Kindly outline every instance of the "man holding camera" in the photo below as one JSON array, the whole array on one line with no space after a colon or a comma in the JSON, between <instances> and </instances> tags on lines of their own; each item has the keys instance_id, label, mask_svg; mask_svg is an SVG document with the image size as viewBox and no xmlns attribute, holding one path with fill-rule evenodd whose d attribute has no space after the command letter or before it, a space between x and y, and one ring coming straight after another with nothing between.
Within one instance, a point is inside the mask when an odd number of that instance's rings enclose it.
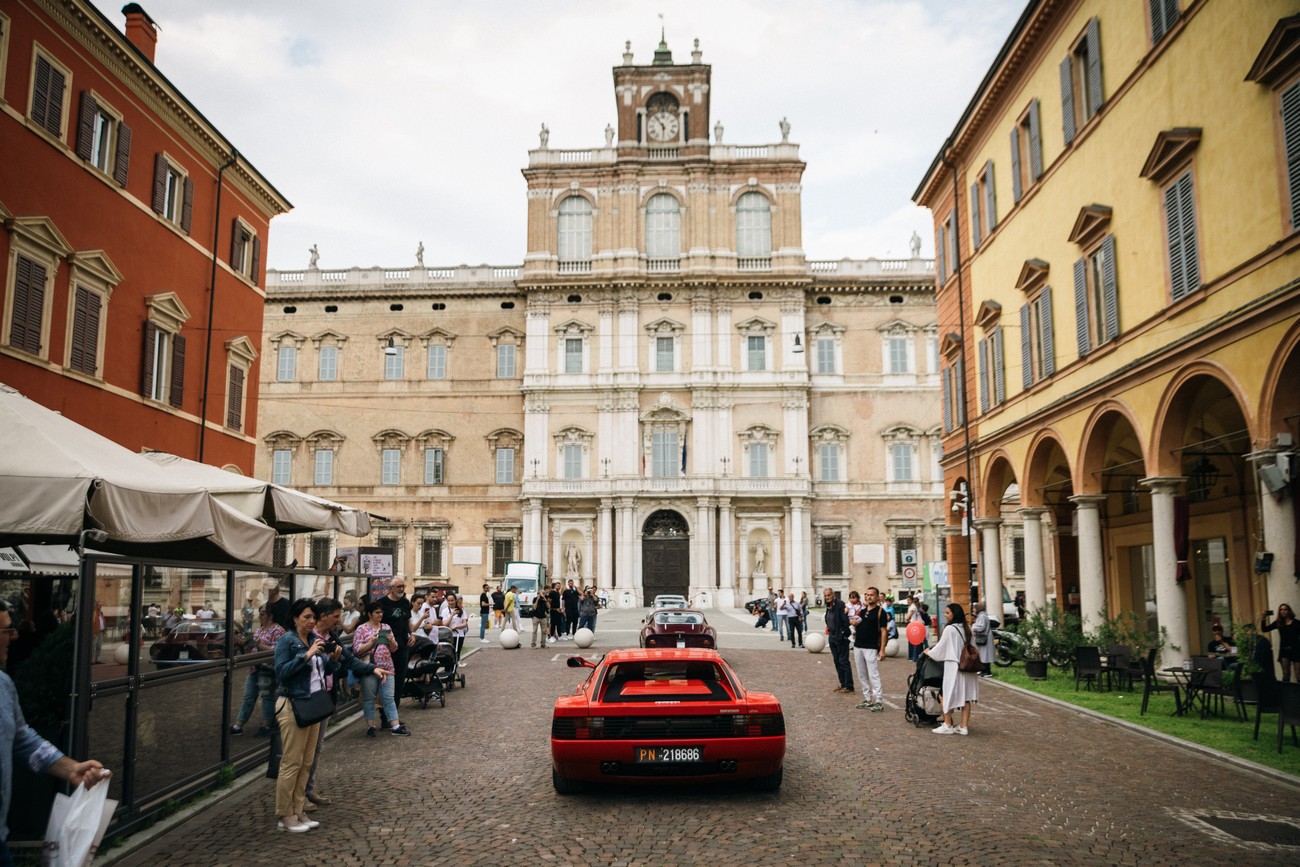
<instances>
[{"instance_id":1,"label":"man holding camera","mask_svg":"<svg viewBox=\"0 0 1300 867\"><path fill-rule=\"evenodd\" d=\"M343 670L350 671L359 678L376 673L382 682L387 675L373 665L358 658L349 647L340 644L339 640L342 603L337 599L330 597L322 597L312 604L316 615L316 625L312 638L325 641L323 651ZM315 793L315 780L329 719L320 722L313 760L306 787L306 798L309 803L303 808L309 813L319 806L331 803L331 798Z\"/></svg>"}]
</instances>

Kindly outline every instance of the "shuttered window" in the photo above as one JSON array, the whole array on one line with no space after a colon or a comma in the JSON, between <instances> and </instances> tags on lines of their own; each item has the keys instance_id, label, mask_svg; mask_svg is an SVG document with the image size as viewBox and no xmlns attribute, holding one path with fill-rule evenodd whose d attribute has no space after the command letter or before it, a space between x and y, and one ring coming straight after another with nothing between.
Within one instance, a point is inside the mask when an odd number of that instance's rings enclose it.
<instances>
[{"instance_id":1,"label":"shuttered window","mask_svg":"<svg viewBox=\"0 0 1300 867\"><path fill-rule=\"evenodd\" d=\"M1018 203L1026 191L1040 179L1043 171L1040 102L1036 98L1031 101L1028 109L1011 133L1011 146L1013 201Z\"/></svg>"},{"instance_id":2,"label":"shuttered window","mask_svg":"<svg viewBox=\"0 0 1300 867\"><path fill-rule=\"evenodd\" d=\"M953 384L952 368L945 368L942 373L942 391L943 425L944 433L950 433L953 428L953 402L952 398Z\"/></svg>"},{"instance_id":3,"label":"shuttered window","mask_svg":"<svg viewBox=\"0 0 1300 867\"><path fill-rule=\"evenodd\" d=\"M982 182L982 189L984 200L984 213L986 229L986 233L991 233L996 228L998 221L996 203L996 192L994 180L994 165L990 160L984 168Z\"/></svg>"},{"instance_id":4,"label":"shuttered window","mask_svg":"<svg viewBox=\"0 0 1300 867\"><path fill-rule=\"evenodd\" d=\"M338 361L338 346L321 346L319 354L319 380L324 381L337 381Z\"/></svg>"},{"instance_id":5,"label":"shuttered window","mask_svg":"<svg viewBox=\"0 0 1300 867\"><path fill-rule=\"evenodd\" d=\"M1067 145L1071 143L1080 129L1099 112L1103 102L1100 26L1099 19L1094 17L1088 22L1083 35L1060 64L1060 84L1061 90L1064 140Z\"/></svg>"},{"instance_id":6,"label":"shuttered window","mask_svg":"<svg viewBox=\"0 0 1300 867\"><path fill-rule=\"evenodd\" d=\"M1180 14L1178 6L1178 0L1148 0L1153 44L1158 43L1177 21Z\"/></svg>"},{"instance_id":7,"label":"shuttered window","mask_svg":"<svg viewBox=\"0 0 1300 867\"><path fill-rule=\"evenodd\" d=\"M260 257L260 238L240 219L235 217L232 227L230 261L231 268L237 273L247 277L255 284L258 280Z\"/></svg>"},{"instance_id":8,"label":"shuttered window","mask_svg":"<svg viewBox=\"0 0 1300 867\"><path fill-rule=\"evenodd\" d=\"M317 449L314 454L314 485L327 486L333 484L334 451L330 449Z\"/></svg>"},{"instance_id":9,"label":"shuttered window","mask_svg":"<svg viewBox=\"0 0 1300 867\"><path fill-rule=\"evenodd\" d=\"M158 327L155 323L146 321L143 329L142 376L142 395L157 401L166 402L177 408L182 407L184 395L185 360L186 340L182 335L172 333Z\"/></svg>"},{"instance_id":10,"label":"shuttered window","mask_svg":"<svg viewBox=\"0 0 1300 867\"><path fill-rule=\"evenodd\" d=\"M497 484L515 484L515 458L516 450L512 448L498 448L495 453L495 480Z\"/></svg>"},{"instance_id":11,"label":"shuttered window","mask_svg":"<svg viewBox=\"0 0 1300 867\"><path fill-rule=\"evenodd\" d=\"M48 272L46 266L20 254L16 258L15 279L13 294L11 323L8 344L13 347L38 356L41 351L41 339Z\"/></svg>"},{"instance_id":12,"label":"shuttered window","mask_svg":"<svg viewBox=\"0 0 1300 867\"><path fill-rule=\"evenodd\" d=\"M1291 223L1292 229L1300 229L1300 80L1283 91L1281 97L1281 114L1286 156Z\"/></svg>"},{"instance_id":13,"label":"shuttered window","mask_svg":"<svg viewBox=\"0 0 1300 867\"><path fill-rule=\"evenodd\" d=\"M563 473L565 479L579 479L583 477L582 446L577 444L566 444L563 449Z\"/></svg>"},{"instance_id":14,"label":"shuttered window","mask_svg":"<svg viewBox=\"0 0 1300 867\"><path fill-rule=\"evenodd\" d=\"M982 231L981 206L982 198L980 191L980 184L977 182L971 185L969 203L971 214L971 226L973 246L978 247L983 241Z\"/></svg>"},{"instance_id":15,"label":"shuttered window","mask_svg":"<svg viewBox=\"0 0 1300 867\"><path fill-rule=\"evenodd\" d=\"M1172 300L1177 301L1200 288L1199 258L1196 233L1196 219L1194 202L1192 174L1189 170L1171 184L1164 192L1167 235L1166 236L1170 267Z\"/></svg>"},{"instance_id":16,"label":"shuttered window","mask_svg":"<svg viewBox=\"0 0 1300 867\"><path fill-rule=\"evenodd\" d=\"M1098 247L1074 263L1073 271L1078 355L1083 358L1094 348L1116 338L1119 332L1115 242L1114 235L1107 235Z\"/></svg>"},{"instance_id":17,"label":"shuttered window","mask_svg":"<svg viewBox=\"0 0 1300 867\"><path fill-rule=\"evenodd\" d=\"M69 366L75 370L93 376L98 373L98 342L100 327L102 299L100 295L82 286L77 286L75 292L72 335L70 342Z\"/></svg>"},{"instance_id":18,"label":"shuttered window","mask_svg":"<svg viewBox=\"0 0 1300 867\"><path fill-rule=\"evenodd\" d=\"M914 465L915 450L911 443L895 443L890 445L890 452L892 475L892 482L910 482L915 480Z\"/></svg>"},{"instance_id":19,"label":"shuttered window","mask_svg":"<svg viewBox=\"0 0 1300 867\"><path fill-rule=\"evenodd\" d=\"M680 258L681 245L680 232L680 208L677 199L665 192L652 197L647 204L645 229L646 235L646 259L659 260L676 260Z\"/></svg>"},{"instance_id":20,"label":"shuttered window","mask_svg":"<svg viewBox=\"0 0 1300 867\"><path fill-rule=\"evenodd\" d=\"M401 459L401 450L393 448L381 450L381 485L397 485L401 483L400 475Z\"/></svg>"},{"instance_id":21,"label":"shuttered window","mask_svg":"<svg viewBox=\"0 0 1300 867\"><path fill-rule=\"evenodd\" d=\"M427 375L429 379L437 380L446 379L446 346L442 344L432 344L428 346Z\"/></svg>"},{"instance_id":22,"label":"shuttered window","mask_svg":"<svg viewBox=\"0 0 1300 867\"><path fill-rule=\"evenodd\" d=\"M1045 286L1038 295L1021 307L1020 320L1022 339L1022 386L1027 389L1035 382L1048 378L1054 373L1054 343L1052 301L1052 291L1050 286Z\"/></svg>"},{"instance_id":23,"label":"shuttered window","mask_svg":"<svg viewBox=\"0 0 1300 867\"><path fill-rule=\"evenodd\" d=\"M58 67L49 59L37 53L34 68L34 76L30 116L33 122L53 136L60 137L63 131L64 98L68 77L64 70Z\"/></svg>"},{"instance_id":24,"label":"shuttered window","mask_svg":"<svg viewBox=\"0 0 1300 867\"><path fill-rule=\"evenodd\" d=\"M182 172L162 153L155 155L155 167L153 183L152 209L167 220L177 224L188 234L191 227L193 207L194 185L191 179Z\"/></svg>"},{"instance_id":25,"label":"shuttered window","mask_svg":"<svg viewBox=\"0 0 1300 867\"><path fill-rule=\"evenodd\" d=\"M429 485L444 485L445 454L442 448L426 448L425 453L425 461L424 484Z\"/></svg>"},{"instance_id":26,"label":"shuttered window","mask_svg":"<svg viewBox=\"0 0 1300 867\"><path fill-rule=\"evenodd\" d=\"M819 480L826 482L840 482L840 445L836 443L821 443L819 447Z\"/></svg>"},{"instance_id":27,"label":"shuttered window","mask_svg":"<svg viewBox=\"0 0 1300 867\"><path fill-rule=\"evenodd\" d=\"M964 359L960 357L956 359L953 369L954 373L954 390L953 397L955 409L954 416L954 422L958 425L965 424L966 420Z\"/></svg>"},{"instance_id":28,"label":"shuttered window","mask_svg":"<svg viewBox=\"0 0 1300 867\"><path fill-rule=\"evenodd\" d=\"M226 427L237 431L241 429L244 385L245 374L243 369L232 365L229 369L227 400L228 399Z\"/></svg>"},{"instance_id":29,"label":"shuttered window","mask_svg":"<svg viewBox=\"0 0 1300 867\"><path fill-rule=\"evenodd\" d=\"M748 258L766 259L771 257L771 209L769 200L760 192L747 192L738 198L736 208L736 250L738 258Z\"/></svg>"},{"instance_id":30,"label":"shuttered window","mask_svg":"<svg viewBox=\"0 0 1300 867\"><path fill-rule=\"evenodd\" d=\"M766 443L751 443L749 447L749 476L753 478L766 478L769 474L769 464L768 460L769 448Z\"/></svg>"}]
</instances>

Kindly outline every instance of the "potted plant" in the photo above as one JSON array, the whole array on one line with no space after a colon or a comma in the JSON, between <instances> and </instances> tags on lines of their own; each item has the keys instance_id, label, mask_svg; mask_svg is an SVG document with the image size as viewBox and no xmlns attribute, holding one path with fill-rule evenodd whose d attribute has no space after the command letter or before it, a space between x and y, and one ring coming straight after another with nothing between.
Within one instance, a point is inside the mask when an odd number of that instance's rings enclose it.
<instances>
[{"instance_id":1,"label":"potted plant","mask_svg":"<svg viewBox=\"0 0 1300 867\"><path fill-rule=\"evenodd\" d=\"M1048 606L1035 610L1021 622L1018 632L1026 662L1026 675L1033 679L1046 679L1048 662L1060 667L1069 666L1075 648L1081 639L1081 631L1078 617L1053 606Z\"/></svg>"}]
</instances>

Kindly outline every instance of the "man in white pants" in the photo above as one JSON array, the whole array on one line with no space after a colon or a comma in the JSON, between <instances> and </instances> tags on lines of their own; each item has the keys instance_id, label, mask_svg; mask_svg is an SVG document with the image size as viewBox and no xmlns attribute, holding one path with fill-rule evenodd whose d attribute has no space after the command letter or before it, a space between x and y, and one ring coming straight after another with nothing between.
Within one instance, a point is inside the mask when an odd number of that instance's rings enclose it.
<instances>
[{"instance_id":1,"label":"man in white pants","mask_svg":"<svg viewBox=\"0 0 1300 867\"><path fill-rule=\"evenodd\" d=\"M876 587L869 587L865 594L866 608L850 620L855 627L853 654L864 698L855 708L877 712L883 710L883 694L878 667L879 660L883 658L887 642L888 619L879 601L879 593Z\"/></svg>"}]
</instances>

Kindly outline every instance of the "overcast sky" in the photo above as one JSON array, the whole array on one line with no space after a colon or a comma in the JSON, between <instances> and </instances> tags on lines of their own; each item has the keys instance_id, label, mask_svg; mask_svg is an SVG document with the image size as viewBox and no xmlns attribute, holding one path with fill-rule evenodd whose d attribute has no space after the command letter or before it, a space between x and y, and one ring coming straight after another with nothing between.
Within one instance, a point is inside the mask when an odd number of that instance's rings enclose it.
<instances>
[{"instance_id":1,"label":"overcast sky","mask_svg":"<svg viewBox=\"0 0 1300 867\"><path fill-rule=\"evenodd\" d=\"M295 206L272 222L268 266L285 270L306 267L309 245L319 244L321 268L412 265L420 241L429 266L521 264L525 251L526 186L520 173L545 121L553 149L603 146L605 125L616 120L612 72L630 38L636 64L649 64L660 35L660 12L675 62L688 64L695 37L712 69L712 118L723 122L727 144L766 144L780 140L778 121L787 116L803 161L803 245L810 259L904 256L913 229L923 237L923 255L933 255L932 226L909 198L1012 27L1027 0L662 0L655 4L625 0L509 0L474 2L355 0L153 0L142 4L160 27L157 66ZM121 2L93 1L121 28Z\"/></svg>"}]
</instances>

